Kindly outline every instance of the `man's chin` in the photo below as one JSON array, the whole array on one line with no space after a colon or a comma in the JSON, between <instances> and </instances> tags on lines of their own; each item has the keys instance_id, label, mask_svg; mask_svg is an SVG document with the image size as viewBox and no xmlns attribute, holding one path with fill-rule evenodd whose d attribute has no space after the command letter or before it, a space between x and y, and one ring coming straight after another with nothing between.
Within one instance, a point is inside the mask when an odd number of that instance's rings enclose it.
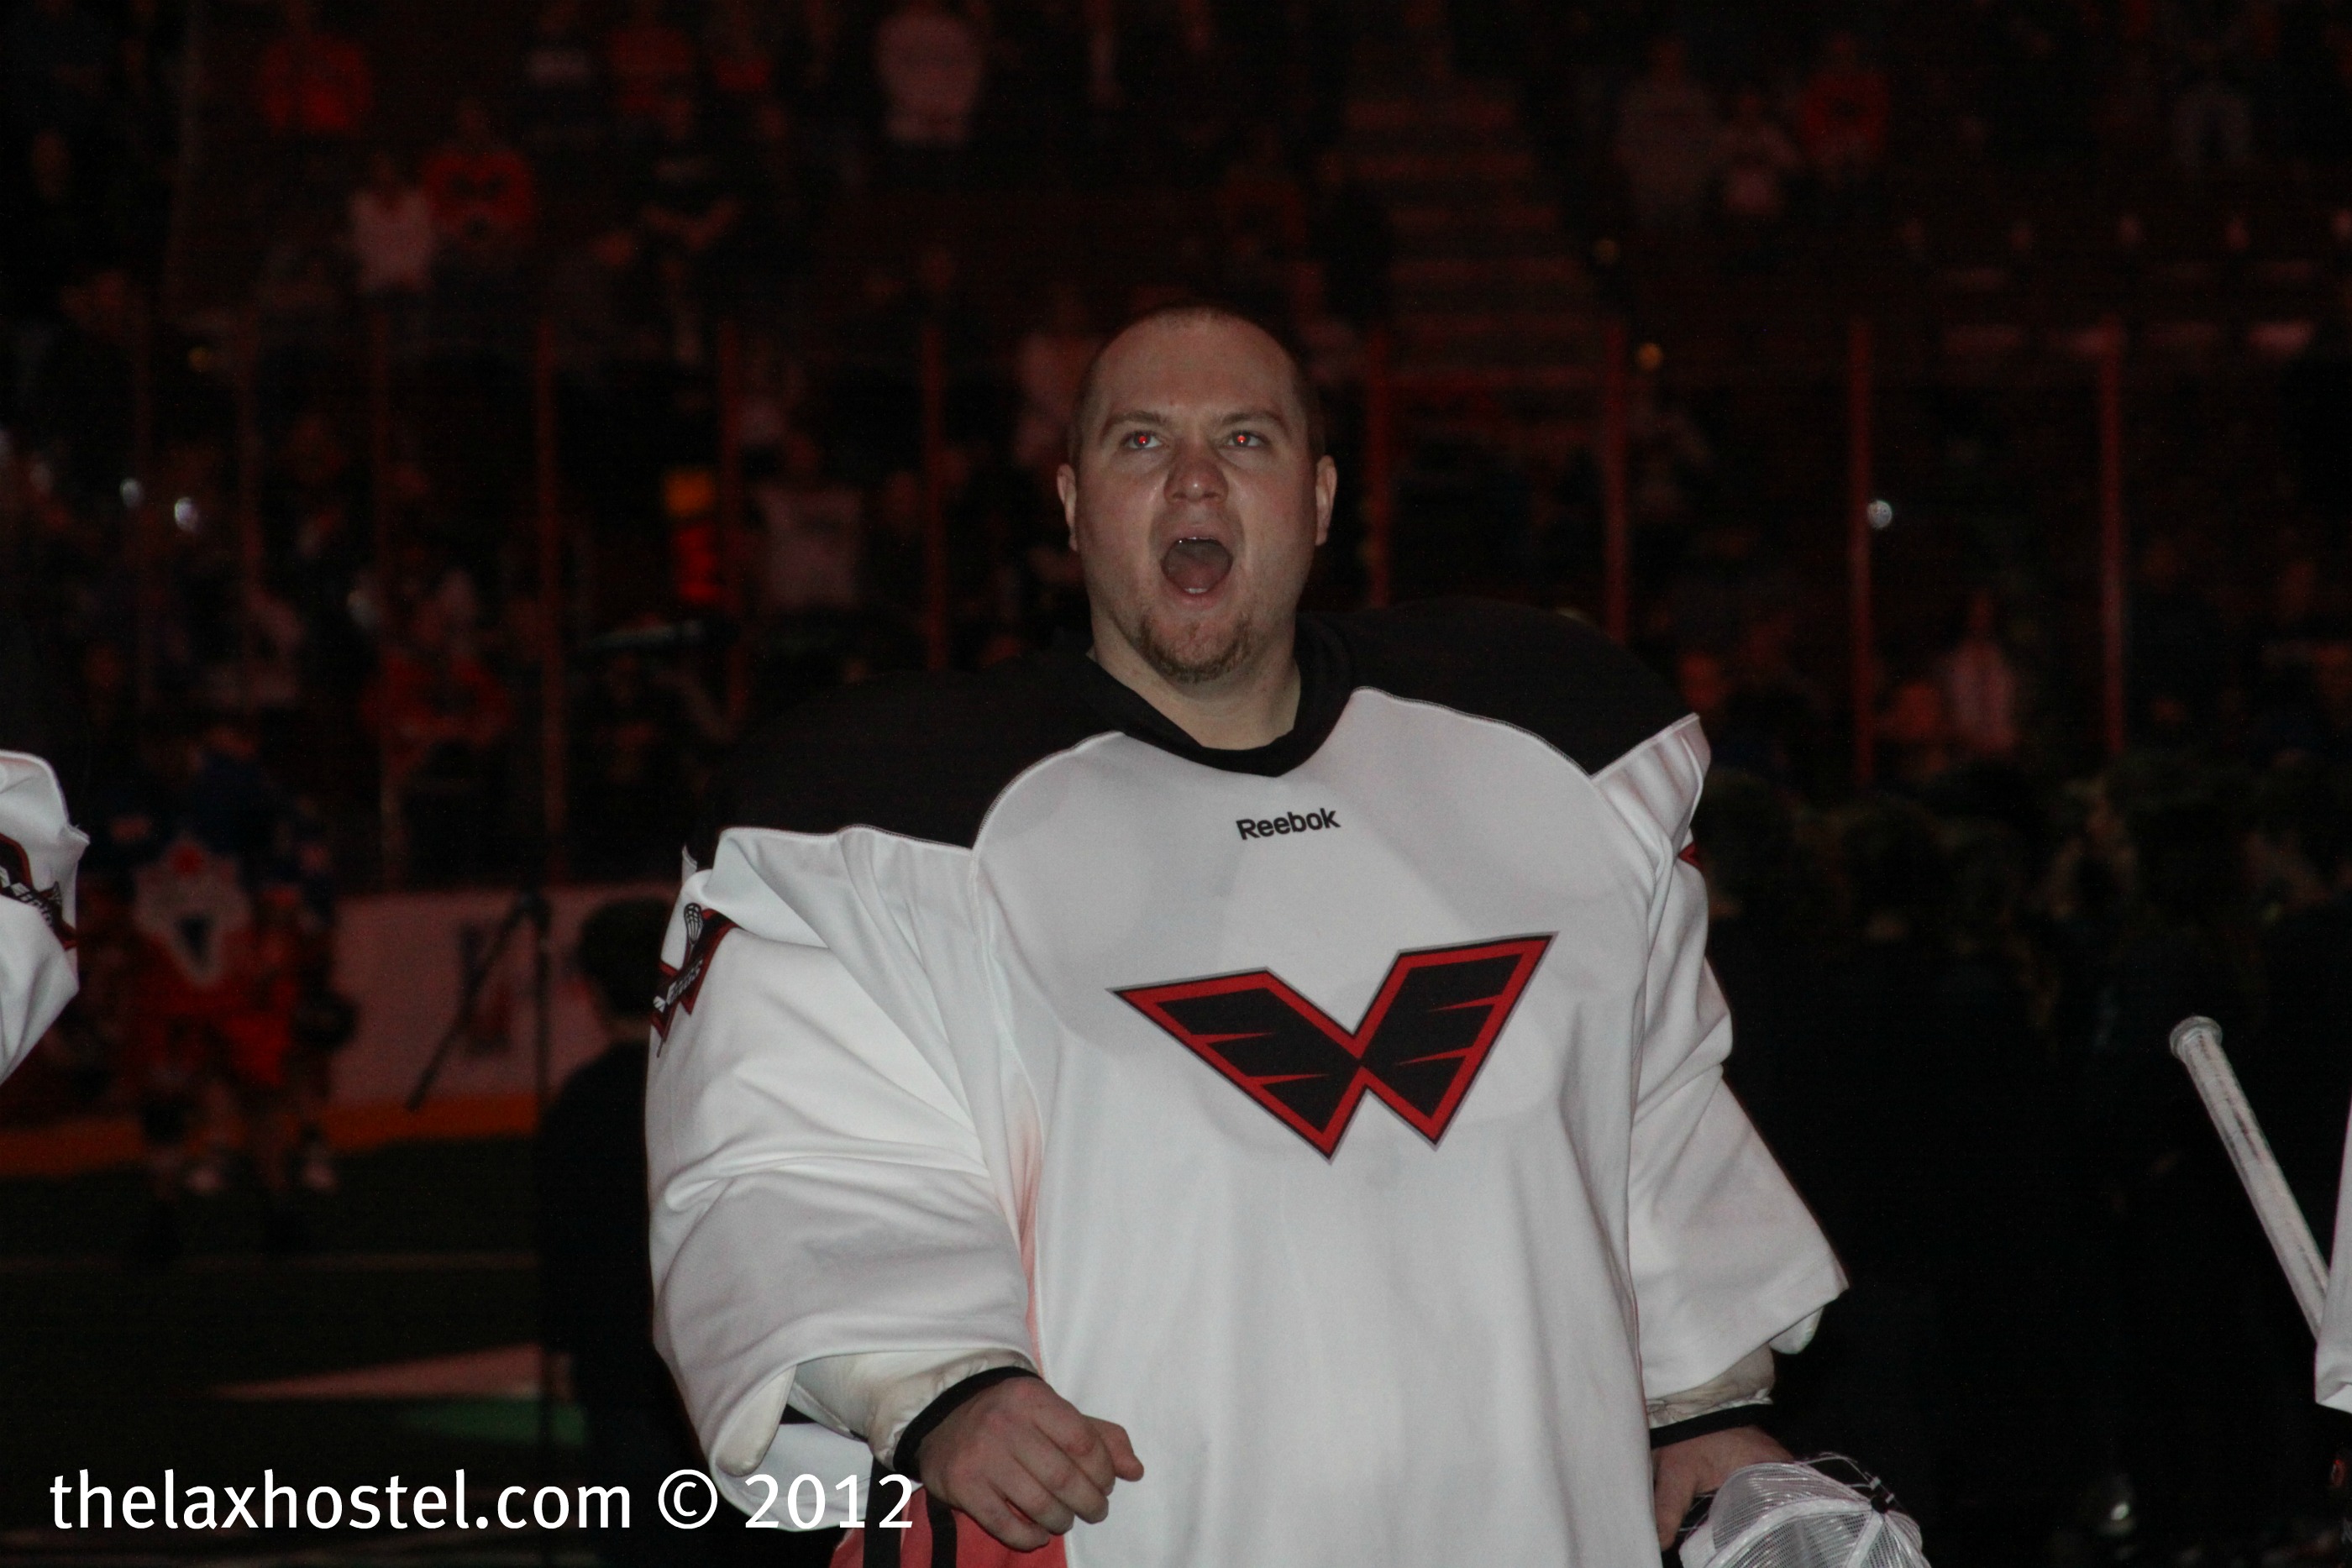
<instances>
[{"instance_id":1,"label":"man's chin","mask_svg":"<svg viewBox=\"0 0 2352 1568\"><path fill-rule=\"evenodd\" d=\"M1194 626L1179 629L1162 628L1146 618L1130 639L1139 653L1162 679L1179 687L1196 687L1213 684L1249 665L1262 643L1254 626L1244 619L1221 627Z\"/></svg>"}]
</instances>

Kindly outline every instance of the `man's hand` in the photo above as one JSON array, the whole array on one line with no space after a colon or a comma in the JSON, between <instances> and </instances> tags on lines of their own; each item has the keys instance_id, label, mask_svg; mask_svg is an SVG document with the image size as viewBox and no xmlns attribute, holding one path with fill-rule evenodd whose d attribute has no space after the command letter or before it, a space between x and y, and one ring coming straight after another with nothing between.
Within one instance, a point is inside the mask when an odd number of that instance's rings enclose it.
<instances>
[{"instance_id":1,"label":"man's hand","mask_svg":"<svg viewBox=\"0 0 2352 1568\"><path fill-rule=\"evenodd\" d=\"M1653 1451L1654 1516L1661 1550L1671 1549L1685 1514L1698 1495L1717 1490L1734 1471L1752 1464L1790 1460L1790 1453L1757 1427L1740 1427L1702 1435Z\"/></svg>"},{"instance_id":2,"label":"man's hand","mask_svg":"<svg viewBox=\"0 0 2352 1568\"><path fill-rule=\"evenodd\" d=\"M1109 1494L1117 1479L1139 1480L1145 1473L1122 1427L1085 1416L1037 1377L1018 1377L995 1384L957 1408L923 1439L916 1458L921 1482L932 1496L970 1515L998 1542L1019 1551L1035 1550L1081 1519L1097 1523L1107 1515Z\"/></svg>"}]
</instances>

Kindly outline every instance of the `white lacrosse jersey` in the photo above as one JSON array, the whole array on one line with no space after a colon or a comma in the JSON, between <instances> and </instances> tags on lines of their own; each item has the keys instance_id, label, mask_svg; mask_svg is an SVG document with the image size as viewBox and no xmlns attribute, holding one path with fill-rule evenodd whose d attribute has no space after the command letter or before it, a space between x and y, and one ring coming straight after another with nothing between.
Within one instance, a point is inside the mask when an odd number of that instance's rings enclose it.
<instances>
[{"instance_id":1,"label":"white lacrosse jersey","mask_svg":"<svg viewBox=\"0 0 2352 1568\"><path fill-rule=\"evenodd\" d=\"M1685 853L1707 756L1697 722L1636 662L1586 627L1534 611L1461 603L1300 621L1301 700L1294 730L1259 750L1204 749L1076 651L982 674L878 682L814 702L745 755L692 862L669 936L648 1098L657 1336L715 1466L740 1477L770 1449L799 1363L838 1354L1017 1350L1082 1411L1125 1426L1149 1474L1066 1539L1071 1565L1354 1568L1365 1563L1625 1564L1654 1560L1644 1398L1695 1388L1812 1317L1843 1285L1830 1248L1721 1080L1730 1027L1705 961L1706 888Z\"/></svg>"},{"instance_id":2,"label":"white lacrosse jersey","mask_svg":"<svg viewBox=\"0 0 2352 1568\"><path fill-rule=\"evenodd\" d=\"M43 1034L76 992L74 874L88 839L69 824L62 793L48 764L31 755L0 751L0 1078L5 1078Z\"/></svg>"}]
</instances>

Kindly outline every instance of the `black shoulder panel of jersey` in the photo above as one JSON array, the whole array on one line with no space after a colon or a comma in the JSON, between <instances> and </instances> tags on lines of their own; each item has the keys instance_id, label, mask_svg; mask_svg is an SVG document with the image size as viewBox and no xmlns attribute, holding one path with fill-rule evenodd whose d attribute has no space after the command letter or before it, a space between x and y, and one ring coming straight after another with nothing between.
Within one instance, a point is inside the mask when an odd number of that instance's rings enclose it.
<instances>
[{"instance_id":1,"label":"black shoulder panel of jersey","mask_svg":"<svg viewBox=\"0 0 2352 1568\"><path fill-rule=\"evenodd\" d=\"M1598 772L1687 715L1688 709L1658 674L1588 623L1531 607L1454 598L1390 610L1331 616L1327 621L1349 649L1355 685L1507 724L1535 735L1565 754L1588 774Z\"/></svg>"},{"instance_id":2,"label":"black shoulder panel of jersey","mask_svg":"<svg viewBox=\"0 0 2352 1568\"><path fill-rule=\"evenodd\" d=\"M747 738L716 781L688 849L698 865L709 866L719 832L738 825L824 833L860 824L911 838L970 847L991 805L1012 780L1034 763L1111 727L1074 694L1073 684L1056 655L1042 655L980 673L890 675L814 697Z\"/></svg>"}]
</instances>

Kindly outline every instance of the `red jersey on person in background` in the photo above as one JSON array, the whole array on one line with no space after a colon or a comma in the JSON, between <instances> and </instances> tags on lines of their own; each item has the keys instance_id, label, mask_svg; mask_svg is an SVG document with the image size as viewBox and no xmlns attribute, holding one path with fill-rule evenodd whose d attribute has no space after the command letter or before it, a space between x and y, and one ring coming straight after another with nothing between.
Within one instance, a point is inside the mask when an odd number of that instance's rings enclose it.
<instances>
[{"instance_id":1,"label":"red jersey on person in background","mask_svg":"<svg viewBox=\"0 0 2352 1568\"><path fill-rule=\"evenodd\" d=\"M257 71L257 96L263 120L275 133L345 138L355 134L373 110L373 78L364 54L353 43L326 33L281 36L263 51Z\"/></svg>"},{"instance_id":2,"label":"red jersey on person in background","mask_svg":"<svg viewBox=\"0 0 2352 1568\"><path fill-rule=\"evenodd\" d=\"M462 235L486 232L501 236L519 238L530 233L536 216L535 182L530 164L513 149L498 145L474 152L450 144L435 152L423 166L422 182L432 206L436 225L444 234Z\"/></svg>"},{"instance_id":3,"label":"red jersey on person in background","mask_svg":"<svg viewBox=\"0 0 2352 1568\"><path fill-rule=\"evenodd\" d=\"M1803 148L1818 167L1867 166L1875 163L1885 152L1890 111L1888 91L1882 73L1864 66L1847 68L1827 68L1815 74L1808 83L1798 107L1797 124Z\"/></svg>"},{"instance_id":4,"label":"red jersey on person in background","mask_svg":"<svg viewBox=\"0 0 2352 1568\"><path fill-rule=\"evenodd\" d=\"M380 679L362 701L362 716L372 730L388 738L387 763L395 778L404 778L443 746L454 745L478 749L493 744L509 728L512 707L504 687L477 659L460 655L431 663L403 651L387 653Z\"/></svg>"},{"instance_id":5,"label":"red jersey on person in background","mask_svg":"<svg viewBox=\"0 0 2352 1568\"><path fill-rule=\"evenodd\" d=\"M648 121L656 117L665 99L674 91L691 88L696 70L696 50L690 38L677 27L658 23L621 25L607 38L607 67L613 83L614 111L624 121Z\"/></svg>"}]
</instances>

